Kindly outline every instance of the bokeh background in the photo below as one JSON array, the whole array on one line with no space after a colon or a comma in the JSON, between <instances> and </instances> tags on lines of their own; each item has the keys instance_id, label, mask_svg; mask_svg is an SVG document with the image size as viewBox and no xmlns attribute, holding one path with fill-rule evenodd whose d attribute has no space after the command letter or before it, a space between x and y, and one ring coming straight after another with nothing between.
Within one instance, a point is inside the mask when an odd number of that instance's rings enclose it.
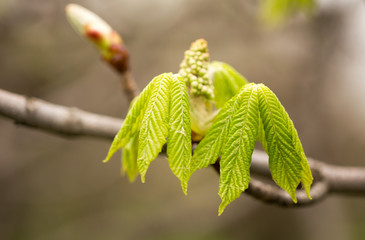
<instances>
[{"instance_id":1,"label":"bokeh background","mask_svg":"<svg viewBox=\"0 0 365 240\"><path fill-rule=\"evenodd\" d=\"M218 218L218 177L213 169L204 169L192 176L188 196L183 195L178 181L169 170L166 159L162 157L152 163L145 185L138 180L132 184L120 176L120 162L117 155L107 164L102 163L111 141L88 137L68 138L17 125L9 119L0 116L0 239L60 240L65 239L197 239L221 240L240 239L365 239L365 197L332 195L316 205L299 209L287 209L265 204L245 194L228 207L223 215ZM235 0L228 1L212 0L82 0L76 2L92 10L107 20L122 36L131 54L133 72L141 89L155 76L163 72L177 72L183 53L195 39L203 37L208 41L212 59L228 62L251 81L268 85L278 96L293 119L308 156L333 164L365 166L365 5L363 0L320 0L318 9L312 17L298 16L275 28L269 28L257 20L257 0ZM0 0L0 87L21 94L38 97L51 102L118 117L125 117L128 104L120 89L118 75L102 62L90 45L76 35L65 19L64 8L68 1L60 0Z\"/></svg>"}]
</instances>

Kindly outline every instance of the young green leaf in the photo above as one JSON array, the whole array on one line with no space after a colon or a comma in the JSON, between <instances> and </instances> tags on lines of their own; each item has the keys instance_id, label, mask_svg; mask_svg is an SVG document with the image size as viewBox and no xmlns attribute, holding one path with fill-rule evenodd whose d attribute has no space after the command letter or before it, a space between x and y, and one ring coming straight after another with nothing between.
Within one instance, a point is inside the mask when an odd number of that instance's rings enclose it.
<instances>
[{"instance_id":1,"label":"young green leaf","mask_svg":"<svg viewBox=\"0 0 365 240\"><path fill-rule=\"evenodd\" d=\"M169 122L167 145L167 154L170 167L173 172L181 181L182 188L185 194L187 194L187 184L190 171L191 155L191 127L189 109L189 101L185 82L182 78L175 75L172 79L172 83L170 97Z\"/></svg>"},{"instance_id":2,"label":"young green leaf","mask_svg":"<svg viewBox=\"0 0 365 240\"><path fill-rule=\"evenodd\" d=\"M155 78L151 94L141 125L139 137L139 142L137 162L138 167L141 177L143 183L145 180L145 175L150 164L158 155L162 147L166 142L166 138L168 134L168 123L169 107L170 89L173 76L172 73L166 73L160 75Z\"/></svg>"},{"instance_id":3,"label":"young green leaf","mask_svg":"<svg viewBox=\"0 0 365 240\"><path fill-rule=\"evenodd\" d=\"M192 162L190 175L192 175L195 171L206 167L216 162L218 158L221 154L225 144L228 134L229 127L231 122L232 115L237 110L237 104L235 104L238 94L237 96L228 101L225 105L219 112L214 121L212 126L206 135L198 145L194 152Z\"/></svg>"},{"instance_id":4,"label":"young green leaf","mask_svg":"<svg viewBox=\"0 0 365 240\"><path fill-rule=\"evenodd\" d=\"M115 137L112 143L106 158L103 162L108 162L115 152L126 145L138 132L141 126L141 124L147 105L146 103L149 101L153 86L154 86L156 79L155 79L150 82L138 97L132 102L131 107L119 131Z\"/></svg>"},{"instance_id":5,"label":"young green leaf","mask_svg":"<svg viewBox=\"0 0 365 240\"><path fill-rule=\"evenodd\" d=\"M262 84L247 84L241 89L240 93L227 102L217 115L212 127L200 143L194 152L191 168L191 174L196 170L207 166L214 163L221 154L220 166L221 172L219 187L219 194L222 200L219 210L219 215L223 212L225 207L239 196L248 186L250 179L249 169L255 144L257 139L261 142L263 147L269 156L269 165L274 181L288 193L296 203L296 187L302 182L309 197L309 190L312 180L310 169L301 144L296 131L292 122L284 108L271 90Z\"/></svg>"},{"instance_id":6,"label":"young green leaf","mask_svg":"<svg viewBox=\"0 0 365 240\"><path fill-rule=\"evenodd\" d=\"M293 139L293 145L294 145L297 152L301 157L301 164L303 169L301 181L305 190L306 190L307 195L311 200L310 192L310 188L312 184L313 180L312 174L305 154L300 140L294 125L289 123L289 125L291 128Z\"/></svg>"},{"instance_id":7,"label":"young green leaf","mask_svg":"<svg viewBox=\"0 0 365 240\"><path fill-rule=\"evenodd\" d=\"M268 88L262 84L258 84L258 94L260 114L265 132L265 136L267 144L267 150L269 157L269 167L274 181L282 188L288 192L294 202L297 202L296 197L296 191L295 191L301 180L307 173L303 169L302 158L301 154L297 152L297 148L294 144L293 140L297 138L296 132L292 130L294 128L293 124L284 108L273 92Z\"/></svg>"},{"instance_id":8,"label":"young green leaf","mask_svg":"<svg viewBox=\"0 0 365 240\"><path fill-rule=\"evenodd\" d=\"M121 170L122 175L127 175L130 182L134 182L135 179L139 172L138 169L137 164L138 144L138 140L139 134L137 133L136 135L131 138L130 142L127 143L122 151L122 172Z\"/></svg>"},{"instance_id":9,"label":"young green leaf","mask_svg":"<svg viewBox=\"0 0 365 240\"><path fill-rule=\"evenodd\" d=\"M220 62L215 61L210 64L208 72L214 80L213 82L214 86L214 92L215 100L217 108L222 108L226 102L234 96L240 91L241 87L248 83L248 81L232 67L226 63Z\"/></svg>"},{"instance_id":10,"label":"young green leaf","mask_svg":"<svg viewBox=\"0 0 365 240\"><path fill-rule=\"evenodd\" d=\"M219 207L219 215L222 214L226 206L240 196L241 193L247 189L250 179L250 170L249 170L252 158L252 154L254 149L258 134L259 116L258 102L257 89L257 85L250 84L243 88L238 98L236 98L236 103L239 107L237 109L232 115L230 127L227 140L220 163L220 171L219 194L222 200L222 202Z\"/></svg>"},{"instance_id":11,"label":"young green leaf","mask_svg":"<svg viewBox=\"0 0 365 240\"><path fill-rule=\"evenodd\" d=\"M261 117L259 119L258 136L258 140L261 144L263 150L267 153L268 153L267 148L267 144L265 135L265 131L263 125Z\"/></svg>"}]
</instances>

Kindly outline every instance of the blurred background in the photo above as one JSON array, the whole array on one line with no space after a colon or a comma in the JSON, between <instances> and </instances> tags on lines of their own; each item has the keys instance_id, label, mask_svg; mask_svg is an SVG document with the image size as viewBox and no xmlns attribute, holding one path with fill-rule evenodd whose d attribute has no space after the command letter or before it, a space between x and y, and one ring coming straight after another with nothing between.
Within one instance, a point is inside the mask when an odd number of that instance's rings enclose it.
<instances>
[{"instance_id":1,"label":"blurred background","mask_svg":"<svg viewBox=\"0 0 365 240\"><path fill-rule=\"evenodd\" d=\"M88 137L68 138L17 125L9 119L0 116L0 239L58 240L63 239L197 239L221 240L240 239L365 239L365 197L332 195L316 205L299 209L287 209L265 204L245 194L229 206L221 217L216 216L220 200L218 194L218 176L212 168L204 169L192 176L187 197L182 193L179 182L169 169L165 158L161 157L151 164L145 185L138 180L132 184L120 176L120 161L117 155L107 164L102 163L111 141ZM269 28L257 20L257 0L235 0L228 1L210 0L111 0L107 1L81 0L75 2L95 12L109 22L122 36L131 54L132 68L139 87L143 88L154 76L163 72L177 72L184 52L196 38L205 38L209 43L211 58L231 64L250 81L267 85L275 92L293 119L307 155L332 164L343 165L365 166L364 154L365 148L365 6L362 0L322 0L318 2L318 9L312 17L298 16L275 28ZM60 0L0 0L0 88L18 93L41 98L51 102L118 117L124 117L129 106L120 89L118 75L102 62L94 49L76 34L66 21L64 8L68 1Z\"/></svg>"}]
</instances>

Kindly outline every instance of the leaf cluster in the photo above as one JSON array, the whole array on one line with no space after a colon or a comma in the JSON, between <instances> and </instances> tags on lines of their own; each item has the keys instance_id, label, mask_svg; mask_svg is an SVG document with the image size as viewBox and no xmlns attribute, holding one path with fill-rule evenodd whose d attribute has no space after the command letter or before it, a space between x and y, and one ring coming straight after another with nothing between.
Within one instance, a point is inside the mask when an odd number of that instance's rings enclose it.
<instances>
[{"instance_id":1,"label":"leaf cluster","mask_svg":"<svg viewBox=\"0 0 365 240\"><path fill-rule=\"evenodd\" d=\"M252 152L258 139L269 156L269 167L274 181L283 189L288 192L293 201L296 202L296 189L301 182L307 193L308 197L313 178L299 138L292 121L277 97L269 88L262 84L248 83L243 77L227 64L219 62L213 62L210 66L210 71L214 78L215 94L215 103L219 110L210 129L198 145L192 157L191 140L191 115L190 108L191 104L185 81L179 76L168 72L155 77L139 96L134 101L120 130L113 141L105 161L109 160L118 149L123 148L122 163L122 171L127 174L132 182L139 173L143 183L150 163L157 157L166 142L169 165L172 171L180 180L183 191L186 195L188 181L191 175L198 170L220 161L219 195L222 200L219 209L219 215L223 212L226 206L237 198L248 188L250 180L250 167L252 159Z\"/></svg>"}]
</instances>

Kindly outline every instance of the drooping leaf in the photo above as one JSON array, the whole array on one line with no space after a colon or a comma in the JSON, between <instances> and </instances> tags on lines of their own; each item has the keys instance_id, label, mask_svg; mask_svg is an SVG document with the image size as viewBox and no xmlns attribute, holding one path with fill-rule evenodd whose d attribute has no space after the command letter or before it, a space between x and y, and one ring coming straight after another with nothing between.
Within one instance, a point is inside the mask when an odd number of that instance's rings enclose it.
<instances>
[{"instance_id":1,"label":"drooping leaf","mask_svg":"<svg viewBox=\"0 0 365 240\"><path fill-rule=\"evenodd\" d=\"M194 153L191 168L191 173L198 169L205 167L216 162L217 158L221 156L220 166L221 174L219 188L219 195L221 196L222 202L219 208L219 214L221 214L226 206L240 195L248 186L250 180L249 169L251 162L253 150L257 139L261 142L263 147L267 152L269 156L269 165L274 181L288 193L296 203L296 187L302 182L308 194L312 179L310 169L296 131L292 122L285 110L273 92L265 86L261 84L247 84L241 89L240 93L227 102L218 114L210 130L197 147Z\"/></svg>"},{"instance_id":2,"label":"drooping leaf","mask_svg":"<svg viewBox=\"0 0 365 240\"><path fill-rule=\"evenodd\" d=\"M284 108L273 92L268 88L262 84L258 84L258 94L260 114L265 132L265 136L267 144L267 150L269 157L269 167L274 181L282 188L288 192L294 202L297 202L296 195L296 189L304 175L307 174L303 170L302 157L300 153L299 154L293 140L296 139L293 129L294 127L292 122Z\"/></svg>"},{"instance_id":3,"label":"drooping leaf","mask_svg":"<svg viewBox=\"0 0 365 240\"><path fill-rule=\"evenodd\" d=\"M294 145L297 152L301 157L301 161L302 169L303 169L301 181L305 190L306 190L307 195L311 200L310 192L310 188L312 184L313 180L312 174L305 154L300 140L294 125L289 123L290 124L288 124L291 128L293 139L293 145Z\"/></svg>"},{"instance_id":4,"label":"drooping leaf","mask_svg":"<svg viewBox=\"0 0 365 240\"><path fill-rule=\"evenodd\" d=\"M166 138L168 134L168 122L170 90L172 80L173 76L172 73L166 73L158 76L154 79L154 83L145 113L141 125L139 137L139 142L137 162L138 168L141 176L142 183L145 181L145 175L150 164L158 155L162 147L166 142Z\"/></svg>"},{"instance_id":5,"label":"drooping leaf","mask_svg":"<svg viewBox=\"0 0 365 240\"><path fill-rule=\"evenodd\" d=\"M305 155L303 155L302 156L302 162L301 160L302 168L303 168L301 181L308 197L310 199L312 199L310 195L310 188L313 182L313 178L309 164L307 159ZM304 154L304 152L302 153Z\"/></svg>"},{"instance_id":6,"label":"drooping leaf","mask_svg":"<svg viewBox=\"0 0 365 240\"><path fill-rule=\"evenodd\" d=\"M137 134L133 136L129 142L125 145L124 149L122 149L122 172L121 170L122 175L127 175L130 182L134 182L136 177L139 173L137 165L138 145L138 139L139 135L137 132Z\"/></svg>"},{"instance_id":7,"label":"drooping leaf","mask_svg":"<svg viewBox=\"0 0 365 240\"><path fill-rule=\"evenodd\" d=\"M232 115L231 124L222 157L220 163L220 171L219 194L222 200L222 202L219 207L219 215L222 214L226 206L239 197L241 193L247 189L250 179L250 166L253 152L257 138L258 133L259 117L257 86L251 84L244 87L238 98L236 98L236 103L239 107L237 109Z\"/></svg>"},{"instance_id":8,"label":"drooping leaf","mask_svg":"<svg viewBox=\"0 0 365 240\"><path fill-rule=\"evenodd\" d=\"M210 165L215 163L217 159L220 155L226 139L228 134L227 132L229 125L230 121L231 113L234 109L233 104L226 107L226 108L221 109L213 123L211 128L206 135L198 145L195 150L193 155L190 175L194 173L195 171L206 167Z\"/></svg>"},{"instance_id":9,"label":"drooping leaf","mask_svg":"<svg viewBox=\"0 0 365 240\"><path fill-rule=\"evenodd\" d=\"M154 85L155 79L150 82L137 98L132 102L131 107L119 131L115 137L108 152L107 156L104 161L105 162L109 161L113 154L118 150L127 144L138 132L141 126L141 123L147 106L147 102L148 102L152 91L151 91Z\"/></svg>"},{"instance_id":10,"label":"drooping leaf","mask_svg":"<svg viewBox=\"0 0 365 240\"><path fill-rule=\"evenodd\" d=\"M237 105L236 100L240 95L239 94L233 98L226 103L224 107L220 110L215 119L211 128L206 135L198 145L194 152L192 162L190 175L194 173L195 171L206 167L216 162L218 158L221 154L228 136L228 132L230 127L231 121L233 114L239 106Z\"/></svg>"},{"instance_id":11,"label":"drooping leaf","mask_svg":"<svg viewBox=\"0 0 365 240\"><path fill-rule=\"evenodd\" d=\"M267 153L268 153L267 148L267 144L265 135L265 131L263 125L261 117L259 119L258 136L258 140L261 144L263 150Z\"/></svg>"},{"instance_id":12,"label":"drooping leaf","mask_svg":"<svg viewBox=\"0 0 365 240\"><path fill-rule=\"evenodd\" d=\"M191 127L189 109L189 101L186 86L184 80L176 75L172 77L172 82L170 96L169 122L167 144L167 154L170 167L174 174L180 179L182 188L185 194L187 194L187 185L190 168L192 154L191 145Z\"/></svg>"},{"instance_id":13,"label":"drooping leaf","mask_svg":"<svg viewBox=\"0 0 365 240\"><path fill-rule=\"evenodd\" d=\"M215 100L217 108L222 108L227 101L237 94L244 85L248 83L248 81L232 67L226 63L214 61L209 66L209 73L213 79Z\"/></svg>"}]
</instances>

